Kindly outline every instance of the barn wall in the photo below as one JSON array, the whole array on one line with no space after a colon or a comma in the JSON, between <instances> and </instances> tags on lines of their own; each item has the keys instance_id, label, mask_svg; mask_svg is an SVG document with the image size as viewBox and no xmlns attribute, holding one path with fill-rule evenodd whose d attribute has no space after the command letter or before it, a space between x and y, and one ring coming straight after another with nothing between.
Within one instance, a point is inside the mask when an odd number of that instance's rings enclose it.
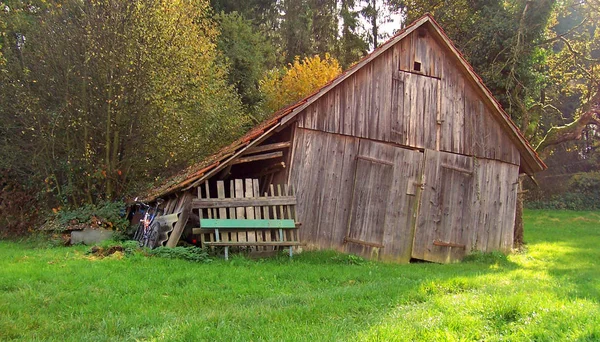
<instances>
[{"instance_id":1,"label":"barn wall","mask_svg":"<svg viewBox=\"0 0 600 342\"><path fill-rule=\"evenodd\" d=\"M449 262L461 259L465 254L474 250L487 251L499 250L507 252L512 248L518 175L518 166L498 161L481 159L442 152L425 150L424 185L412 254L414 258L438 262ZM436 241L447 246L438 246L433 243Z\"/></svg>"},{"instance_id":2,"label":"barn wall","mask_svg":"<svg viewBox=\"0 0 600 342\"><path fill-rule=\"evenodd\" d=\"M296 130L294 142L294 154L290 176L290 182L297 190L297 216L303 225L300 231L301 238L309 247L330 248L384 260L400 262L408 262L411 256L414 213L424 153L379 142L300 128Z\"/></svg>"},{"instance_id":3,"label":"barn wall","mask_svg":"<svg viewBox=\"0 0 600 342\"><path fill-rule=\"evenodd\" d=\"M499 123L493 116L491 106L482 102L482 95L468 77L458 67L456 58L433 38L425 26L417 30L383 53L305 109L298 117L298 127L395 143L412 147L438 150L503 161L516 165L520 164L519 152ZM415 71L415 62L420 63L420 71Z\"/></svg>"},{"instance_id":4,"label":"barn wall","mask_svg":"<svg viewBox=\"0 0 600 342\"><path fill-rule=\"evenodd\" d=\"M332 248L341 250L344 237L346 236L348 219L359 139L354 137L349 137L302 129L296 129L294 140L294 155L290 172L290 184L295 187L297 199L297 216L303 227L299 229L301 241L307 243L309 247Z\"/></svg>"}]
</instances>

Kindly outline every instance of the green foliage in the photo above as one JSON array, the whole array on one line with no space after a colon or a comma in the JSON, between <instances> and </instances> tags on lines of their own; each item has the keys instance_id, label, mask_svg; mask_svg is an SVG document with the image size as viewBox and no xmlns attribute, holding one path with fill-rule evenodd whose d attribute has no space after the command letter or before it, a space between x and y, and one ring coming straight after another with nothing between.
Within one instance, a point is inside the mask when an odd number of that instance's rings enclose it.
<instances>
[{"instance_id":1,"label":"green foliage","mask_svg":"<svg viewBox=\"0 0 600 342\"><path fill-rule=\"evenodd\" d=\"M124 217L125 207L125 203L121 201L110 202L108 201L101 201L96 204L88 204L72 209L64 209L60 210L55 214L55 218L63 228L75 225L83 224L95 227L105 228L123 232L129 227L129 221Z\"/></svg>"},{"instance_id":2,"label":"green foliage","mask_svg":"<svg viewBox=\"0 0 600 342\"><path fill-rule=\"evenodd\" d=\"M222 12L216 17L220 30L220 34L217 42L217 46L227 59L230 66L230 70L228 74L228 81L230 85L234 86L237 92L240 96L242 102L249 113L256 115L259 108L257 107L262 98L258 88L258 83L266 69L267 65L272 65L275 63L271 59L274 54L274 50L263 35L255 30L250 21L245 19L238 12L233 12L226 14Z\"/></svg>"},{"instance_id":3,"label":"green foliage","mask_svg":"<svg viewBox=\"0 0 600 342\"><path fill-rule=\"evenodd\" d=\"M362 265L366 263L368 261L363 258L359 256L352 254L339 254L339 255L332 257L332 260L337 263L351 265Z\"/></svg>"},{"instance_id":4,"label":"green foliage","mask_svg":"<svg viewBox=\"0 0 600 342\"><path fill-rule=\"evenodd\" d=\"M207 252L203 249L195 246L187 247L177 246L179 247L168 248L170 247L159 247L149 251L149 255L155 256L163 258L187 260L187 261L196 262L207 263L212 261Z\"/></svg>"},{"instance_id":5,"label":"green foliage","mask_svg":"<svg viewBox=\"0 0 600 342\"><path fill-rule=\"evenodd\" d=\"M0 120L6 124L0 127L0 167L9 168L53 205L92 203L98 198L109 200L118 198L161 175L167 175L172 167L182 167L207 155L240 135L249 122L234 88L227 84L227 69L216 47L218 32L207 0L179 1L85 1L47 1L28 10L16 3L7 23L6 37L27 37L23 49L2 49L7 61L0 85Z\"/></svg>"},{"instance_id":6,"label":"green foliage","mask_svg":"<svg viewBox=\"0 0 600 342\"><path fill-rule=\"evenodd\" d=\"M525 206L532 209L557 209L580 210L596 210L600 209L600 172L596 171L594 172L585 172L577 173L571 176L567 183L566 189L563 193L559 193L551 196L549 200L537 200L525 202Z\"/></svg>"}]
</instances>

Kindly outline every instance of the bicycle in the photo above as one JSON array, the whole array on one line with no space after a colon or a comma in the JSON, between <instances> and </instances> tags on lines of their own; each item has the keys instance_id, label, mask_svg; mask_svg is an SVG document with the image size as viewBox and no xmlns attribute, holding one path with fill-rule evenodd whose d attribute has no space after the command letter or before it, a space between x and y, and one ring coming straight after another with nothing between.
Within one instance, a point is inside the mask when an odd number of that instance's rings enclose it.
<instances>
[{"instance_id":1,"label":"bicycle","mask_svg":"<svg viewBox=\"0 0 600 342\"><path fill-rule=\"evenodd\" d=\"M144 215L139 224L134 234L133 239L139 242L140 247L145 247L154 248L155 246L159 231L158 222L154 222L160 211L158 208L164 201L162 199L158 199L154 207L142 202L135 198L136 204L142 207L144 211Z\"/></svg>"}]
</instances>

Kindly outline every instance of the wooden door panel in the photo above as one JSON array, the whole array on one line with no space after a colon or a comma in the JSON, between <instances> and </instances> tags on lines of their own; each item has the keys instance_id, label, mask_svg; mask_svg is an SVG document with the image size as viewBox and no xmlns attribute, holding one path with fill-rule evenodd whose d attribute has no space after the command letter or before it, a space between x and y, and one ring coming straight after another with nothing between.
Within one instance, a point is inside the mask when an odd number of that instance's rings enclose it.
<instances>
[{"instance_id":1,"label":"wooden door panel","mask_svg":"<svg viewBox=\"0 0 600 342\"><path fill-rule=\"evenodd\" d=\"M387 202L390 191L390 184L393 172L393 167L389 164L379 162L373 159L365 159L359 158L357 161L356 179L354 188L348 238L355 240L373 244L382 244L385 224L385 217Z\"/></svg>"},{"instance_id":2,"label":"wooden door panel","mask_svg":"<svg viewBox=\"0 0 600 342\"><path fill-rule=\"evenodd\" d=\"M451 262L461 260L469 246L472 228L471 223L471 206L473 191L473 159L470 157L442 152L426 150L425 155L424 180L424 189L421 196L412 254L413 258L436 262Z\"/></svg>"},{"instance_id":3,"label":"wooden door panel","mask_svg":"<svg viewBox=\"0 0 600 342\"><path fill-rule=\"evenodd\" d=\"M350 213L348 219L348 233L345 240L347 252L355 253L369 257L398 262L408 262L411 256L413 224L415 206L417 198L415 190L419 187L422 167L423 153L382 143L366 140L361 140L356 162L355 182L352 190L353 194Z\"/></svg>"},{"instance_id":4,"label":"wooden door panel","mask_svg":"<svg viewBox=\"0 0 600 342\"><path fill-rule=\"evenodd\" d=\"M439 79L410 73L402 71L398 71L393 74L392 91L392 103L391 110L392 114L391 131L391 141L408 146L423 148L435 149L437 137L437 122L439 114L439 103L440 99L439 86Z\"/></svg>"}]
</instances>

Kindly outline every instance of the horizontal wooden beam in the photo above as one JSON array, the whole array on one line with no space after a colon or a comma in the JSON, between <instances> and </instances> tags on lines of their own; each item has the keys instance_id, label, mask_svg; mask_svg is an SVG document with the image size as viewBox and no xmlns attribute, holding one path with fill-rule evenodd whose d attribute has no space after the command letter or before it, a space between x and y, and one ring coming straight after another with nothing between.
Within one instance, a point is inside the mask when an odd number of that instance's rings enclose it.
<instances>
[{"instance_id":1,"label":"horizontal wooden beam","mask_svg":"<svg viewBox=\"0 0 600 342\"><path fill-rule=\"evenodd\" d=\"M464 249L467 247L463 244L459 244L448 242L446 242L435 240L433 241L433 245L443 247L454 247Z\"/></svg>"},{"instance_id":2,"label":"horizontal wooden beam","mask_svg":"<svg viewBox=\"0 0 600 342\"><path fill-rule=\"evenodd\" d=\"M210 246L298 246L303 243L296 241L290 241L288 242L204 242L203 245Z\"/></svg>"},{"instance_id":3,"label":"horizontal wooden beam","mask_svg":"<svg viewBox=\"0 0 600 342\"><path fill-rule=\"evenodd\" d=\"M201 228L206 229L250 229L291 228L295 228L295 222L291 219L201 219L200 224Z\"/></svg>"},{"instance_id":4,"label":"horizontal wooden beam","mask_svg":"<svg viewBox=\"0 0 600 342\"><path fill-rule=\"evenodd\" d=\"M192 200L192 209L218 208L227 208L248 207L263 206L286 205L296 205L296 196L277 196L275 197L262 197L240 198L195 199Z\"/></svg>"},{"instance_id":5,"label":"horizontal wooden beam","mask_svg":"<svg viewBox=\"0 0 600 342\"><path fill-rule=\"evenodd\" d=\"M195 235L206 234L210 234L215 232L214 228L207 229L209 228L193 228L191 232ZM289 228L285 227L281 228L252 228L257 230L268 229L272 229L276 230L281 229L287 230L292 229L298 229L301 225L301 223L297 222L295 222L295 228ZM239 228L219 228L219 232L239 232ZM253 229L248 229L251 230Z\"/></svg>"},{"instance_id":6,"label":"horizontal wooden beam","mask_svg":"<svg viewBox=\"0 0 600 342\"><path fill-rule=\"evenodd\" d=\"M354 239L346 237L344 240L345 243L351 243L363 245L371 247L382 248L386 247L382 244L370 242L362 241L363 240Z\"/></svg>"},{"instance_id":7,"label":"horizontal wooden beam","mask_svg":"<svg viewBox=\"0 0 600 342\"><path fill-rule=\"evenodd\" d=\"M392 162L381 160L365 156L359 156L361 155L357 156L356 155L356 159L359 159L374 163L384 164L385 165L394 166L394 163Z\"/></svg>"},{"instance_id":8,"label":"horizontal wooden beam","mask_svg":"<svg viewBox=\"0 0 600 342\"><path fill-rule=\"evenodd\" d=\"M465 169L457 167L450 165L445 164L441 164L441 167L447 169L452 170L457 172L466 174L470 176L474 173L470 170Z\"/></svg>"},{"instance_id":9,"label":"horizontal wooden beam","mask_svg":"<svg viewBox=\"0 0 600 342\"><path fill-rule=\"evenodd\" d=\"M280 151L276 152L274 152L256 155L249 156L245 157L241 157L233 161L232 164L238 164L256 161L269 159L278 158L283 156L283 153Z\"/></svg>"},{"instance_id":10,"label":"horizontal wooden beam","mask_svg":"<svg viewBox=\"0 0 600 342\"><path fill-rule=\"evenodd\" d=\"M243 153L242 155L254 154L255 153L271 151L281 149L287 148L291 146L291 142L287 141L288 142L283 142L268 144L257 146L250 148Z\"/></svg>"}]
</instances>

